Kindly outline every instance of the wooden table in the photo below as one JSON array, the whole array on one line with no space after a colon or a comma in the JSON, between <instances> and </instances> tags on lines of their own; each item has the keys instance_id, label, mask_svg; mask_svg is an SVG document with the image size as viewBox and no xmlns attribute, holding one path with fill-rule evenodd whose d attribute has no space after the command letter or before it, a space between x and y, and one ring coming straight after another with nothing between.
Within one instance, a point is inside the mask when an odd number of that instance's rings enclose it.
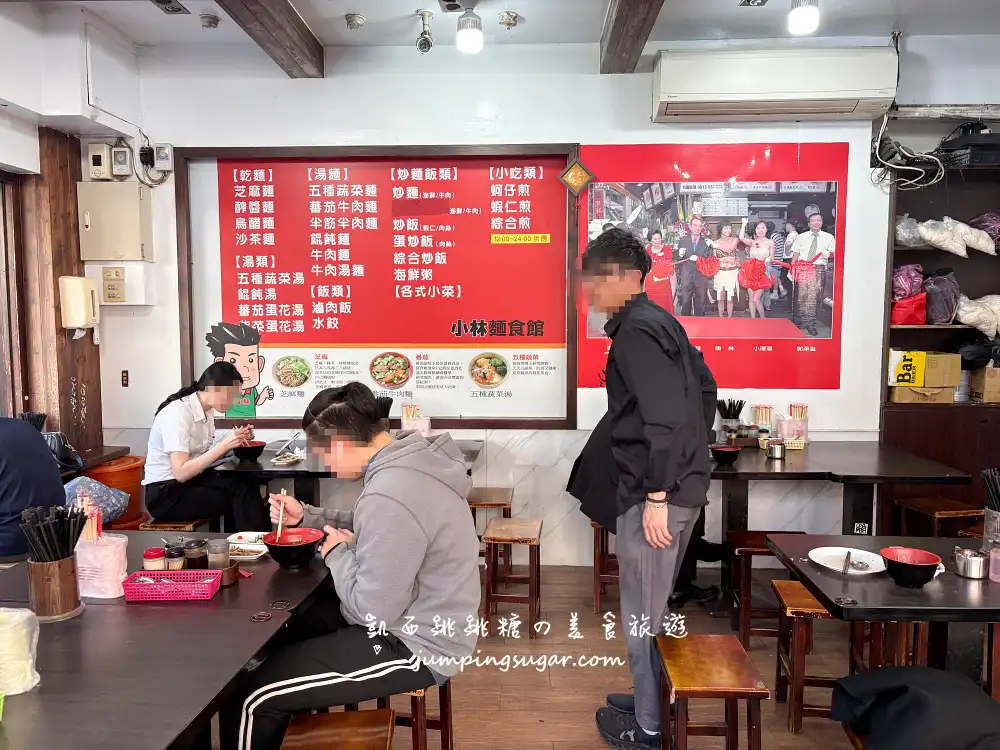
<instances>
[{"instance_id":1,"label":"wooden table","mask_svg":"<svg viewBox=\"0 0 1000 750\"><path fill-rule=\"evenodd\" d=\"M278 449L284 445L284 440L268 444L260 458L253 462L245 462L233 461L219 465L214 471L221 475L255 480L263 484L280 479L293 479L293 496L301 502L315 505L319 496L319 480L323 478L336 478L336 473L321 465L317 459L309 453L304 441L299 440L292 443L288 450L298 447L305 451L306 457L302 462L289 466L279 466L271 463ZM465 456L466 466L470 474L483 449L484 441L476 440L454 440L457 446Z\"/></svg>"},{"instance_id":2,"label":"wooden table","mask_svg":"<svg viewBox=\"0 0 1000 750\"><path fill-rule=\"evenodd\" d=\"M0 729L0 750L153 750L186 748L202 740L204 729L227 697L227 688L249 659L266 647L288 619L287 612L274 612L269 620L253 623L249 611L220 607L210 613L181 605L90 606L75 619L41 626L36 665L42 682L29 693L6 698Z\"/></svg>"},{"instance_id":3,"label":"wooden table","mask_svg":"<svg viewBox=\"0 0 1000 750\"><path fill-rule=\"evenodd\" d=\"M42 685L25 695L7 697L0 729L0 750L56 749L63 750L128 750L187 749L191 743L204 743L207 724L225 699L227 686L247 661L267 646L294 608L304 604L328 583L329 573L318 557L307 569L285 570L266 557L257 562L243 562L240 566L254 574L206 601L128 604L124 599L84 599L88 607L73 620L41 625L37 663ZM0 606L27 606L27 566L21 563L0 573ZM129 573L140 569L143 549L160 544L160 532L122 532L130 538L127 550ZM250 617L263 611L271 617L261 624ZM225 534L191 534L187 537L224 538Z\"/></svg>"},{"instance_id":4,"label":"wooden table","mask_svg":"<svg viewBox=\"0 0 1000 750\"><path fill-rule=\"evenodd\" d=\"M722 480L722 524L724 531L747 530L749 491L749 481L786 481L815 480L836 482L843 485L842 534L874 534L876 530L875 519L875 486L881 484L968 484L970 475L941 464L874 442L811 442L802 451L786 451L786 459L780 461L768 460L764 451L754 448L744 448L734 467L713 467L712 478ZM882 520L887 515L880 506L877 516Z\"/></svg>"},{"instance_id":5,"label":"wooden table","mask_svg":"<svg viewBox=\"0 0 1000 750\"><path fill-rule=\"evenodd\" d=\"M252 574L250 578L241 578L236 585L222 588L212 600L181 603L185 607L206 611L235 608L250 611L266 611L274 601L287 601L293 608L299 606L329 578L329 573L318 557L310 567L294 570L282 569L266 555L258 561L240 563L241 568ZM26 606L28 601L27 566L25 562L0 572L0 604ZM142 570L142 552L148 547L163 546L161 538L165 535L159 532L107 532L120 533L128 537L127 556L129 573ZM88 606L127 605L124 597L110 599L83 598ZM182 536L188 538L226 538L226 534L213 533L182 534L165 534L167 539ZM129 606L135 607L147 605L134 604Z\"/></svg>"},{"instance_id":6,"label":"wooden table","mask_svg":"<svg viewBox=\"0 0 1000 750\"><path fill-rule=\"evenodd\" d=\"M835 618L850 621L930 622L929 664L943 669L949 622L986 623L988 654L985 671L993 698L1000 699L1000 585L986 580L970 580L957 576L950 556L955 546L978 548L981 542L967 538L924 538L857 536L830 536L776 534L768 536L768 544L776 556L803 584ZM846 576L818 565L808 559L808 553L813 547L844 546L877 553L882 548L899 545L916 547L940 555L947 570L920 590L900 587L885 573L862 576Z\"/></svg>"}]
</instances>

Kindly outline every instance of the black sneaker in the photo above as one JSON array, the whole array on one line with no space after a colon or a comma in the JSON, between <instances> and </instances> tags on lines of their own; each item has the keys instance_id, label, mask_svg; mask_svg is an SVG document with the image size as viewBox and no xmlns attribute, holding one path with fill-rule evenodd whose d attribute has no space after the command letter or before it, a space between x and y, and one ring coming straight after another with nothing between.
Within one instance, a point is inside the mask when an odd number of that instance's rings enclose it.
<instances>
[{"instance_id":1,"label":"black sneaker","mask_svg":"<svg viewBox=\"0 0 1000 750\"><path fill-rule=\"evenodd\" d=\"M660 735L649 735L641 728L633 714L620 713L611 708L603 707L596 712L596 723L598 730L602 737L610 746L624 750L660 750L661 746Z\"/></svg>"},{"instance_id":2,"label":"black sneaker","mask_svg":"<svg viewBox=\"0 0 1000 750\"><path fill-rule=\"evenodd\" d=\"M618 713L629 714L635 715L635 699L633 693L614 693L606 695L606 702L607 706Z\"/></svg>"},{"instance_id":3,"label":"black sneaker","mask_svg":"<svg viewBox=\"0 0 1000 750\"><path fill-rule=\"evenodd\" d=\"M687 602L701 603L715 600L720 596L720 592L719 588L715 586L701 587L695 585L692 585L681 588L676 588L667 601L670 608L679 608L684 606Z\"/></svg>"}]
</instances>

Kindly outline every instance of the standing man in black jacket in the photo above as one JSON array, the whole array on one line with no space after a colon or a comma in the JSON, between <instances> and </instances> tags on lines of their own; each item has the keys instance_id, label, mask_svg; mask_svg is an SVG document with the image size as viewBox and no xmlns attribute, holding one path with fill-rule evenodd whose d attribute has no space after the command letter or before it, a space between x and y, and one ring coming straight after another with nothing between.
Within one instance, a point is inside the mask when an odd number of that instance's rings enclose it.
<instances>
[{"instance_id":1,"label":"standing man in black jacket","mask_svg":"<svg viewBox=\"0 0 1000 750\"><path fill-rule=\"evenodd\" d=\"M635 694L611 694L596 716L599 732L610 745L624 750L660 748L660 676L653 635L664 631L668 602L678 568L702 507L706 505L710 476L708 434L714 414L716 386L710 371L676 319L646 297L641 288L652 263L642 244L629 233L615 228L590 241L582 259L584 285L591 308L610 316L605 329L612 341L606 368L612 452L618 468L616 552L620 571L621 628L625 635Z\"/></svg>"},{"instance_id":2,"label":"standing man in black jacket","mask_svg":"<svg viewBox=\"0 0 1000 750\"><path fill-rule=\"evenodd\" d=\"M690 234L681 238L674 252L674 260L678 285L678 303L675 314L679 316L695 315L700 316L704 315L704 308L708 286L697 269L695 262L699 257L707 257L713 252L703 232L704 228L702 220L699 216L693 216L689 222Z\"/></svg>"}]
</instances>

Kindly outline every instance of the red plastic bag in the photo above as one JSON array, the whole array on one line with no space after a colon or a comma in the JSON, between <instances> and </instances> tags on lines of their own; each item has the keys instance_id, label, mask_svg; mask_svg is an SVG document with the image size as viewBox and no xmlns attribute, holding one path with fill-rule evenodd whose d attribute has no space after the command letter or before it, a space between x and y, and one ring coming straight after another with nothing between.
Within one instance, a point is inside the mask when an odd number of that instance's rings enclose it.
<instances>
[{"instance_id":1,"label":"red plastic bag","mask_svg":"<svg viewBox=\"0 0 1000 750\"><path fill-rule=\"evenodd\" d=\"M894 301L891 310L891 325L927 325L926 304L927 296L925 291L908 298Z\"/></svg>"}]
</instances>

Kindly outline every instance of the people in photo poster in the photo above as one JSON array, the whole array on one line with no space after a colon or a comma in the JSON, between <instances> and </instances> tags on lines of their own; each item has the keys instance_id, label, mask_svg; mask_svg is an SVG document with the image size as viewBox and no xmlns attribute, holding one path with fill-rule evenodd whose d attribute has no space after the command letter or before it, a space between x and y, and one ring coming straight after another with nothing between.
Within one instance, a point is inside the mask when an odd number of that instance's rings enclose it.
<instances>
[{"instance_id":1,"label":"people in photo poster","mask_svg":"<svg viewBox=\"0 0 1000 750\"><path fill-rule=\"evenodd\" d=\"M663 188L661 202L650 205L643 198L651 183L598 183L609 203L616 205L623 219L617 227L631 232L644 243L654 265L644 287L650 299L677 316L693 339L788 339L831 338L834 329L834 267L837 260L835 228L838 182L747 182L730 181L723 183L673 183L673 189ZM588 317L587 338L603 338L601 316L592 312ZM819 256L810 264L810 248L815 237ZM607 215L591 217L591 226L601 226ZM667 292L666 268L672 271ZM808 262L815 274L803 269ZM814 233L808 223L819 225Z\"/></svg>"}]
</instances>

